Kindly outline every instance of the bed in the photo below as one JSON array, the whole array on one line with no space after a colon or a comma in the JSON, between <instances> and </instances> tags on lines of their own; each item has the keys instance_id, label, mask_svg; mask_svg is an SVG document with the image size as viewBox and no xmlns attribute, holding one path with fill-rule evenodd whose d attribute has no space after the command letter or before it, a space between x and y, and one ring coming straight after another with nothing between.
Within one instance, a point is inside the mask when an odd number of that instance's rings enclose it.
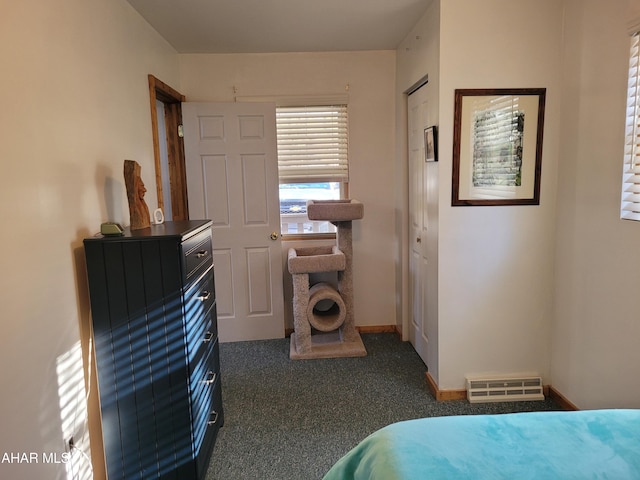
<instances>
[{"instance_id":1,"label":"bed","mask_svg":"<svg viewBox=\"0 0 640 480\"><path fill-rule=\"evenodd\" d=\"M490 415L475 415L426 418L394 423L375 432L362 441L335 464L325 476L323 480L408 480L503 479L516 480L531 479L542 480L589 479L640 480L640 410L617 409L568 412L536 412Z\"/></svg>"}]
</instances>

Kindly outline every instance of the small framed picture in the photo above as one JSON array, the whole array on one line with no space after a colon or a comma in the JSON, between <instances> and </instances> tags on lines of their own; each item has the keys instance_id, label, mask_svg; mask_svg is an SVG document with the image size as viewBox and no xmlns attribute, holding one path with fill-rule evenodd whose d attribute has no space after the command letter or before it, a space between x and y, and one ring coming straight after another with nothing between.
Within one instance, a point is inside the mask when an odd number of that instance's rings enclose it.
<instances>
[{"instance_id":1,"label":"small framed picture","mask_svg":"<svg viewBox=\"0 0 640 480\"><path fill-rule=\"evenodd\" d=\"M437 126L431 126L424 129L424 142L425 162L434 162L438 161L437 136Z\"/></svg>"}]
</instances>

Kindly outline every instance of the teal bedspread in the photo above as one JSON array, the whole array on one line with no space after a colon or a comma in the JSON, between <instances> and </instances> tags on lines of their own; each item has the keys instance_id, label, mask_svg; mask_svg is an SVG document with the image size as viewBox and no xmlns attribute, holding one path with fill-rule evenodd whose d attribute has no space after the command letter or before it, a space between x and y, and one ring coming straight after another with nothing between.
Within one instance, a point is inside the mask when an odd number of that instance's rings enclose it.
<instances>
[{"instance_id":1,"label":"teal bedspread","mask_svg":"<svg viewBox=\"0 0 640 480\"><path fill-rule=\"evenodd\" d=\"M554 480L577 479L640 480L640 410L593 410L573 412L538 412L492 415L476 415L426 418L395 423L379 430L365 439L335 464L325 476L323 480L390 480L465 479Z\"/></svg>"}]
</instances>

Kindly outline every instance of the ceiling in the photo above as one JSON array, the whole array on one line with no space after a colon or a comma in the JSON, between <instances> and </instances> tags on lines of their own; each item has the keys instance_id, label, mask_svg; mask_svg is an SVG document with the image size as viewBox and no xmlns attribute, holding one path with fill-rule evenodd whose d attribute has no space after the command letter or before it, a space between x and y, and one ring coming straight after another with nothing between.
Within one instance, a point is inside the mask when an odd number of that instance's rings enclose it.
<instances>
[{"instance_id":1,"label":"ceiling","mask_svg":"<svg viewBox=\"0 0 640 480\"><path fill-rule=\"evenodd\" d=\"M126 0L180 53L248 53L383 50L395 49L424 13L431 0L184 0Z\"/></svg>"}]
</instances>

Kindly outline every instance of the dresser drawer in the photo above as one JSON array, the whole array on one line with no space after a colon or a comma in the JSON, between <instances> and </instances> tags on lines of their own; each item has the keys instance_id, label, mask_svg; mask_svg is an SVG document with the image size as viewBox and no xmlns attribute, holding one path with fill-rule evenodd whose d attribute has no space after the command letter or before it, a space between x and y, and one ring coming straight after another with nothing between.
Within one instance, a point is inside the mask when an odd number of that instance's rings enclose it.
<instances>
[{"instance_id":1,"label":"dresser drawer","mask_svg":"<svg viewBox=\"0 0 640 480\"><path fill-rule=\"evenodd\" d=\"M213 264L212 239L211 229L208 229L182 242L182 253L184 261L184 276L183 280L186 285L197 279L200 274Z\"/></svg>"},{"instance_id":2,"label":"dresser drawer","mask_svg":"<svg viewBox=\"0 0 640 480\"><path fill-rule=\"evenodd\" d=\"M218 416L221 412L221 403L214 395L215 390L220 388L221 384L219 366L219 347L217 338L212 347L204 350L205 355L196 360L195 368L190 372L191 384L191 409L193 420L194 444L196 448L196 453L201 446L209 427L218 423Z\"/></svg>"},{"instance_id":3,"label":"dresser drawer","mask_svg":"<svg viewBox=\"0 0 640 480\"><path fill-rule=\"evenodd\" d=\"M198 406L203 400L210 401L210 393L214 385L219 379L219 345L216 337L213 345L208 348L201 348L198 352L204 355L198 355L194 362L193 368L190 369L190 375L192 386L191 390Z\"/></svg>"},{"instance_id":4,"label":"dresser drawer","mask_svg":"<svg viewBox=\"0 0 640 480\"><path fill-rule=\"evenodd\" d=\"M185 318L187 326L199 318L205 313L209 311L215 302L215 289L213 273L211 271L199 279L198 283L188 290L185 295Z\"/></svg>"},{"instance_id":5,"label":"dresser drawer","mask_svg":"<svg viewBox=\"0 0 640 480\"><path fill-rule=\"evenodd\" d=\"M215 319L215 304L212 310L207 313L198 323L193 325L187 332L187 344L189 367L189 371L191 374L197 369L209 368L204 363L214 345L217 345L217 331Z\"/></svg>"},{"instance_id":6,"label":"dresser drawer","mask_svg":"<svg viewBox=\"0 0 640 480\"><path fill-rule=\"evenodd\" d=\"M206 472L206 468L213 450L213 448L219 429L224 425L224 414L222 404L222 392L220 380L214 385L213 394L213 403L208 411L208 415L205 433L201 448L197 455L198 472Z\"/></svg>"}]
</instances>

